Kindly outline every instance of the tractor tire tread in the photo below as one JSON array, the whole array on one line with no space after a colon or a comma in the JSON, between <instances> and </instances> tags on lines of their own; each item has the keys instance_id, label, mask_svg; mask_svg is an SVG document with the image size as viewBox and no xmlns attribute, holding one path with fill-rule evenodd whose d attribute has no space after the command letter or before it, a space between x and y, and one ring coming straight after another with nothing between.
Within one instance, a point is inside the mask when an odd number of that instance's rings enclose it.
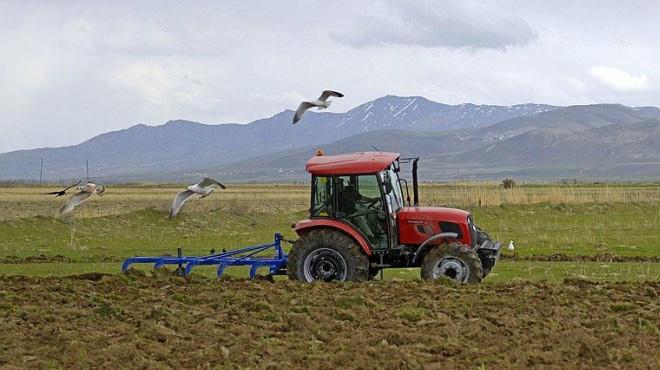
<instances>
[{"instance_id":1,"label":"tractor tire tread","mask_svg":"<svg viewBox=\"0 0 660 370\"><path fill-rule=\"evenodd\" d=\"M288 256L287 267L287 274L290 280L304 281L304 277L301 272L301 264L306 256L320 245L328 247L333 247L337 250L346 258L350 258L351 262L346 261L348 265L354 267L347 277L346 281L365 281L369 279L369 262L368 258L353 238L341 231L328 228L321 228L309 231L302 235L294 244Z\"/></svg>"}]
</instances>

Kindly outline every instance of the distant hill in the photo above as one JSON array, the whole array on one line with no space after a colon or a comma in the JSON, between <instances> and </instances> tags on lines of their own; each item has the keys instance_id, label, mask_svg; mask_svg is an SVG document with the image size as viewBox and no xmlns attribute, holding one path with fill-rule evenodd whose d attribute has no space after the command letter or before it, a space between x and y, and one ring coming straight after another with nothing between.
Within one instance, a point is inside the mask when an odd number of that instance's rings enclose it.
<instances>
[{"instance_id":1,"label":"distant hill","mask_svg":"<svg viewBox=\"0 0 660 370\"><path fill-rule=\"evenodd\" d=\"M621 163L660 161L660 118L640 122L625 124L618 123L584 130L577 134L573 134L542 128L529 131L511 138L464 153L452 157L453 160L464 161L479 161L483 163L505 163L509 165L526 166L571 165L592 166L602 164L607 165ZM649 173L650 178L655 174Z\"/></svg>"},{"instance_id":2,"label":"distant hill","mask_svg":"<svg viewBox=\"0 0 660 370\"><path fill-rule=\"evenodd\" d=\"M593 128L601 127L613 124L622 124L638 122L648 119L660 117L660 109L652 107L632 108L617 104L596 104L594 105L577 105L545 112L531 116L522 116L512 119L502 121L481 131L482 136L499 140L537 129L541 129L559 134L573 134Z\"/></svg>"},{"instance_id":3,"label":"distant hill","mask_svg":"<svg viewBox=\"0 0 660 370\"><path fill-rule=\"evenodd\" d=\"M435 132L424 132L401 130L378 130L355 135L323 146L324 151L328 154L333 154L356 151L374 151L373 144L377 144L379 150L403 153L403 155L412 155L425 157L445 151L450 152L459 152L464 148L457 136L451 133ZM308 178L305 169L305 162L314 155L318 146L309 146L303 148L293 149L268 155L260 156L211 169L213 173L225 178L231 178L238 181L253 181L266 182L273 178L285 180L298 180Z\"/></svg>"},{"instance_id":4,"label":"distant hill","mask_svg":"<svg viewBox=\"0 0 660 370\"><path fill-rule=\"evenodd\" d=\"M356 135L322 146L328 154L372 149L372 145L378 145L378 149L422 157L421 165L421 178L425 180L486 179L500 179L507 176L541 180L568 178L617 180L634 179L660 179L660 118L649 119L645 117L660 116L660 109L647 109L644 115L636 115L637 109L617 105L569 106L531 117L511 119L481 130L456 130L437 132L420 132L401 130L379 130ZM261 157L257 157L213 169L219 175L240 180L269 181L272 177L288 180L305 178L304 163L314 152L316 147L310 147L285 151ZM493 131L518 127L519 132L492 138ZM573 120L565 120L568 115Z\"/></svg>"},{"instance_id":5,"label":"distant hill","mask_svg":"<svg viewBox=\"0 0 660 370\"><path fill-rule=\"evenodd\" d=\"M308 112L298 125L291 125L292 111L288 110L248 124L207 125L183 120L172 121L160 126L137 125L124 130L103 134L75 146L26 150L0 154L0 180L38 180L40 159L45 158L45 181L64 181L85 176L85 160L89 159L91 177L107 182L144 181L190 181L205 175L217 176L226 181L282 181L305 180L304 163L320 146L329 154L342 152L378 150L399 152L406 156L421 156L421 179L439 181L458 179L500 179L506 176L528 179L550 180L562 178L601 179L660 179L660 109L653 107L631 107L615 104L602 104L562 107L539 104L504 106L464 104L454 106L434 102L422 97L386 96L353 108L345 113Z\"/></svg>"},{"instance_id":6,"label":"distant hill","mask_svg":"<svg viewBox=\"0 0 660 370\"><path fill-rule=\"evenodd\" d=\"M292 111L286 110L271 117L246 124L209 125L182 120L170 121L160 126L135 125L127 129L103 134L77 145L58 148L41 148L0 154L0 180L38 180L41 157L45 160L44 180L51 181L79 178L85 174L85 161L89 159L91 176L109 181L135 180L161 178L163 174L172 174L174 179L196 175L193 170L210 168L267 154L314 145L323 145L355 135L385 129L398 129L420 131L443 131L452 129L485 127L506 119L548 111L557 108L548 105L526 104L508 107L465 104L453 106L434 102L422 97L408 97L386 96L356 107L345 113L310 112L295 126L291 124Z\"/></svg>"}]
</instances>

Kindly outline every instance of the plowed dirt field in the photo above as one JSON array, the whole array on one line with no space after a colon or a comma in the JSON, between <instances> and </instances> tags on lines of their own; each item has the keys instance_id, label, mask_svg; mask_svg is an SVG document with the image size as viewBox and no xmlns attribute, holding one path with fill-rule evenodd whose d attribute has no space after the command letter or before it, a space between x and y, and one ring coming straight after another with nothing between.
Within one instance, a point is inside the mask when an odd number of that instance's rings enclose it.
<instances>
[{"instance_id":1,"label":"plowed dirt field","mask_svg":"<svg viewBox=\"0 0 660 370\"><path fill-rule=\"evenodd\" d=\"M208 280L196 277L190 280L163 274L148 276L135 272L126 276L94 274L65 278L0 277L0 368L223 368L322 369L355 368L369 369L470 368L599 368L660 368L660 283L598 283L581 280L567 280L563 284L533 283L515 283L456 286L442 282L394 281L353 284L302 284L286 281Z\"/></svg>"}]
</instances>

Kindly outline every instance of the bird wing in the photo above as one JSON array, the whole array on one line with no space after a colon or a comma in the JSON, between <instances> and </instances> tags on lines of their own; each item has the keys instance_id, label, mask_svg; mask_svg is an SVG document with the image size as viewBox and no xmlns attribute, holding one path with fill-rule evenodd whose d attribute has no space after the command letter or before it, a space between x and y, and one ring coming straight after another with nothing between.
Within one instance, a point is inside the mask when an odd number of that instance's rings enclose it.
<instances>
[{"instance_id":1,"label":"bird wing","mask_svg":"<svg viewBox=\"0 0 660 370\"><path fill-rule=\"evenodd\" d=\"M341 97L345 96L341 93L331 90L324 90L318 99L318 100L322 101L326 101L328 98L332 96L337 97Z\"/></svg>"},{"instance_id":2,"label":"bird wing","mask_svg":"<svg viewBox=\"0 0 660 370\"><path fill-rule=\"evenodd\" d=\"M218 185L219 186L223 189L226 189L226 187L222 184L216 180L212 179L207 177L208 178L204 178L198 185L202 187L203 188L214 185Z\"/></svg>"},{"instance_id":3,"label":"bird wing","mask_svg":"<svg viewBox=\"0 0 660 370\"><path fill-rule=\"evenodd\" d=\"M310 108L315 106L315 105L309 102L302 102L297 109L294 115L293 120L293 124L297 123L302 117L305 111Z\"/></svg>"},{"instance_id":4,"label":"bird wing","mask_svg":"<svg viewBox=\"0 0 660 370\"><path fill-rule=\"evenodd\" d=\"M69 189L74 187L80 184L81 182L81 180L78 181L78 182L65 188L66 189L62 190L66 192Z\"/></svg>"},{"instance_id":5,"label":"bird wing","mask_svg":"<svg viewBox=\"0 0 660 370\"><path fill-rule=\"evenodd\" d=\"M76 184L71 185L63 189L63 190L46 193L44 194L53 195L61 196L63 195L67 193L65 192L69 190L69 189L74 187L81 183L80 179Z\"/></svg>"},{"instance_id":6,"label":"bird wing","mask_svg":"<svg viewBox=\"0 0 660 370\"><path fill-rule=\"evenodd\" d=\"M75 207L87 201L92 194L88 192L81 191L70 198L63 206L60 210L60 215L68 214L73 211Z\"/></svg>"},{"instance_id":7,"label":"bird wing","mask_svg":"<svg viewBox=\"0 0 660 370\"><path fill-rule=\"evenodd\" d=\"M182 207L192 196L196 194L196 193L190 190L185 190L178 193L172 203L171 210L169 215L169 219L174 218L179 212Z\"/></svg>"}]
</instances>

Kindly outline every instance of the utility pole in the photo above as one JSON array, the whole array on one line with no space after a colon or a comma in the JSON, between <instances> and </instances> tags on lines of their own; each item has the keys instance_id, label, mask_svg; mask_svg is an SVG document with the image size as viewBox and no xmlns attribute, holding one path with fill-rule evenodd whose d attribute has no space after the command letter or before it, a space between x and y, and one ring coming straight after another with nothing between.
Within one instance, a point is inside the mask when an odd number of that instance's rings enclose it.
<instances>
[{"instance_id":1,"label":"utility pole","mask_svg":"<svg viewBox=\"0 0 660 370\"><path fill-rule=\"evenodd\" d=\"M42 156L41 160L40 169L39 186L41 187L42 185L43 169L44 160Z\"/></svg>"},{"instance_id":2,"label":"utility pole","mask_svg":"<svg viewBox=\"0 0 660 370\"><path fill-rule=\"evenodd\" d=\"M90 160L86 159L86 177L88 183L89 181L89 161Z\"/></svg>"}]
</instances>

